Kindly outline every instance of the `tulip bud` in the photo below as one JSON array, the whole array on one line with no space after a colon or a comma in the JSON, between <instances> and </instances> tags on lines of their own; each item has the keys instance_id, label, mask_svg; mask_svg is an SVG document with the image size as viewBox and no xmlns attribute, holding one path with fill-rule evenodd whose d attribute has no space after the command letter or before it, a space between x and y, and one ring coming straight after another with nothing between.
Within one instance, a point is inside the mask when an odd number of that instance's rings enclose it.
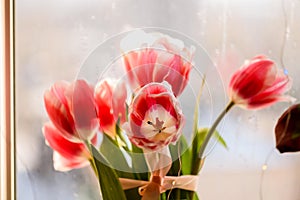
<instances>
[{"instance_id":1,"label":"tulip bud","mask_svg":"<svg viewBox=\"0 0 300 200\"><path fill-rule=\"evenodd\" d=\"M232 102L239 106L249 109L258 109L266 107L271 105L279 101L288 101L292 99L291 97L282 95L291 88L291 79L280 70L276 66L273 61L263 56L257 56L250 61L245 63L237 72L235 72L231 79L229 87L229 96Z\"/></svg>"}]
</instances>

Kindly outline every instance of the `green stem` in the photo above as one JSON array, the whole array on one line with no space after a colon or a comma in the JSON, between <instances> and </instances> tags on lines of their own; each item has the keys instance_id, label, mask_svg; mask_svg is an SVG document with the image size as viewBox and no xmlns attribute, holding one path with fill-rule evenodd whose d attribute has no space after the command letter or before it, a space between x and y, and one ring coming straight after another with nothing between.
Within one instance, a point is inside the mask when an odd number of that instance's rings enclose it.
<instances>
[{"instance_id":1,"label":"green stem","mask_svg":"<svg viewBox=\"0 0 300 200\"><path fill-rule=\"evenodd\" d=\"M92 159L89 159L91 166L91 167L93 170L97 178L99 179L99 174L95 164L94 158L90 158Z\"/></svg>"},{"instance_id":2,"label":"green stem","mask_svg":"<svg viewBox=\"0 0 300 200\"><path fill-rule=\"evenodd\" d=\"M175 197L177 197L174 199L179 200L180 200L180 195L181 197L180 193L181 193L180 189L173 189L175 193Z\"/></svg>"},{"instance_id":3,"label":"green stem","mask_svg":"<svg viewBox=\"0 0 300 200\"><path fill-rule=\"evenodd\" d=\"M209 141L216 129L218 125L223 118L230 109L234 106L234 102L230 102L220 114L215 121L209 130L201 146L197 157L193 159L193 165L191 170L191 174L193 175L197 175L199 173L200 169L201 163L203 159L202 157L205 150L207 146ZM195 192L191 191L189 191L188 194L190 200L193 200L195 196ZM195 146L194 143L193 146ZM195 142L197 142L196 140Z\"/></svg>"},{"instance_id":4,"label":"green stem","mask_svg":"<svg viewBox=\"0 0 300 200\"><path fill-rule=\"evenodd\" d=\"M209 141L217 127L220 122L223 118L234 105L234 102L231 101L226 107L220 114L213 124L209 130L205 139L203 143L200 148L198 156L200 158L200 162L201 162L203 155L204 152Z\"/></svg>"},{"instance_id":5,"label":"green stem","mask_svg":"<svg viewBox=\"0 0 300 200\"><path fill-rule=\"evenodd\" d=\"M99 173L96 166L95 162L94 157L91 150L91 146L90 142L86 140L85 142L84 142L86 146L90 153L91 157L89 160L90 164L91 164L91 168L92 168L95 174L95 175L98 179L99 181Z\"/></svg>"}]
</instances>

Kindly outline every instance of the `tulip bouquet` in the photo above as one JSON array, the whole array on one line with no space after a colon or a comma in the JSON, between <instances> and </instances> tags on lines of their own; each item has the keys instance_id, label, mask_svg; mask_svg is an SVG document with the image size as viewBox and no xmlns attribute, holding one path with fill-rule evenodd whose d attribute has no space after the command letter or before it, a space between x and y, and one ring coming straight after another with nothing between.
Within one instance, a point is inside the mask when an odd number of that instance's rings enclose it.
<instances>
[{"instance_id":1,"label":"tulip bouquet","mask_svg":"<svg viewBox=\"0 0 300 200\"><path fill-rule=\"evenodd\" d=\"M141 199L145 200L168 199L199 199L196 192L198 174L205 160L204 152L210 139L214 137L226 147L226 144L216 129L221 120L232 107L237 106L247 109L259 109L267 107L279 101L291 101L291 97L283 94L291 87L291 78L281 70L277 68L274 62L264 56L258 56L247 62L232 76L228 89L229 103L216 119L210 128L198 127L198 114L199 98L196 102L192 138L190 143L183 134L183 128L186 124L186 116L181 107L180 96L186 88L193 65L194 47L186 48L183 42L164 34L139 32L145 40L140 44L140 48L122 54L123 66L126 72L126 80L115 80L109 77L101 78L97 83L93 85L82 79L77 80L72 83L61 81L57 82L45 93L44 98L45 105L50 121L44 125L43 132L46 142L53 150L53 156L54 168L59 171L66 171L91 165L99 182L103 199L113 200L128 199L132 200ZM294 114L299 117L299 104L295 112L288 110L292 115L285 113L276 129L277 138L280 147L283 151L292 149L283 145L287 134L299 148L299 132L295 131L298 135L292 133L296 125L288 126L288 135L284 124L289 124ZM137 41L124 39L121 45L133 43ZM206 83L204 79L198 83Z\"/></svg>"}]
</instances>

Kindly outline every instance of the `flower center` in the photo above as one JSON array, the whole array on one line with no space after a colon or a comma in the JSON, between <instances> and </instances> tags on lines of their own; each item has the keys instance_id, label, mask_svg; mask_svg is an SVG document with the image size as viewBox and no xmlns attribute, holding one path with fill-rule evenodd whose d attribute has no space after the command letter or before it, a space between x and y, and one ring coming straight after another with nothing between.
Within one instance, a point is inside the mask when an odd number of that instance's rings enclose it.
<instances>
[{"instance_id":1,"label":"flower center","mask_svg":"<svg viewBox=\"0 0 300 200\"><path fill-rule=\"evenodd\" d=\"M147 121L147 124L151 125L152 127L153 125L154 130L152 131L160 133L165 129L167 128L165 127L163 127L164 121L160 121L158 117L156 117L155 125L153 122L149 121Z\"/></svg>"}]
</instances>

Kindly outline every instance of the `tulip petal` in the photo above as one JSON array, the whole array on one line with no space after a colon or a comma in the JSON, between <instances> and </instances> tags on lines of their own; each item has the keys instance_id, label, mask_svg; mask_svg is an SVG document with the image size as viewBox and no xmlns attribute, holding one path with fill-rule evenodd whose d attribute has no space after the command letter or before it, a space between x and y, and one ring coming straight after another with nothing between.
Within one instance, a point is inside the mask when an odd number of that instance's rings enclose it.
<instances>
[{"instance_id":1,"label":"tulip petal","mask_svg":"<svg viewBox=\"0 0 300 200\"><path fill-rule=\"evenodd\" d=\"M46 91L44 95L44 99L45 107L50 118L54 125L65 135L71 135L67 137L69 137L73 135L75 127L74 123L73 118L70 112L70 108L68 104L67 99L65 96L65 92L66 90L69 86L70 85L66 82L61 81L56 83L51 87L50 91Z\"/></svg>"},{"instance_id":2,"label":"tulip petal","mask_svg":"<svg viewBox=\"0 0 300 200\"><path fill-rule=\"evenodd\" d=\"M273 66L273 62L269 60L264 60L262 61L256 61L250 64L248 67L244 68L234 75L230 84L234 90L238 91L238 92L241 96L241 97L246 99L250 97L251 97L259 92L263 89L264 89L265 83L267 78L275 80L275 78L276 74L272 73L271 77L269 73Z\"/></svg>"},{"instance_id":3,"label":"tulip petal","mask_svg":"<svg viewBox=\"0 0 300 200\"><path fill-rule=\"evenodd\" d=\"M114 126L115 122L114 117L112 113L112 97L113 89L110 85L107 80L105 80L98 83L95 89L94 96L97 107L98 112L98 116L100 120L100 125L102 130L106 133L113 137L115 136L115 128Z\"/></svg>"},{"instance_id":4,"label":"tulip petal","mask_svg":"<svg viewBox=\"0 0 300 200\"><path fill-rule=\"evenodd\" d=\"M79 158L84 157L87 159L89 153L87 151L84 144L82 143L75 143L70 141L63 137L59 130L54 127L51 123L46 123L43 128L43 133L46 141L49 146L56 151L65 158L71 160L75 159L75 160Z\"/></svg>"},{"instance_id":5,"label":"tulip petal","mask_svg":"<svg viewBox=\"0 0 300 200\"><path fill-rule=\"evenodd\" d=\"M248 103L249 105L249 107L257 107L259 106L261 108L269 106L278 101L290 101L291 99L291 97L287 96L283 96L282 93L283 93L289 89L290 89L291 85L291 81L292 82L290 78L284 75L285 76L278 77L277 79L272 86L268 88L260 93L249 99Z\"/></svg>"},{"instance_id":6,"label":"tulip petal","mask_svg":"<svg viewBox=\"0 0 300 200\"><path fill-rule=\"evenodd\" d=\"M68 159L59 154L58 152L54 151L53 153L53 157L54 169L58 171L65 172L74 169L82 168L87 166L89 165L89 161L86 158L80 157L79 158L74 160L75 159Z\"/></svg>"},{"instance_id":7,"label":"tulip petal","mask_svg":"<svg viewBox=\"0 0 300 200\"><path fill-rule=\"evenodd\" d=\"M98 116L100 120L100 127L104 132L114 138L116 134L116 125L119 118L122 125L126 118L125 114L126 110L126 106L125 102L127 97L126 87L124 82L120 82L118 85L116 81L109 79L104 79L96 85L94 95L95 100L97 108Z\"/></svg>"},{"instance_id":8,"label":"tulip petal","mask_svg":"<svg viewBox=\"0 0 300 200\"><path fill-rule=\"evenodd\" d=\"M83 137L83 139L92 138L96 133L99 124L97 122L97 115L96 106L95 104L93 92L89 85L83 80L77 80L74 84L74 90L72 99L73 105L72 103L72 108L74 115L75 124L80 137Z\"/></svg>"},{"instance_id":9,"label":"tulip petal","mask_svg":"<svg viewBox=\"0 0 300 200\"><path fill-rule=\"evenodd\" d=\"M120 119L122 124L126 119L126 107L127 91L126 87L125 82L119 82L114 89L112 100L112 106L115 119L121 118Z\"/></svg>"}]
</instances>

